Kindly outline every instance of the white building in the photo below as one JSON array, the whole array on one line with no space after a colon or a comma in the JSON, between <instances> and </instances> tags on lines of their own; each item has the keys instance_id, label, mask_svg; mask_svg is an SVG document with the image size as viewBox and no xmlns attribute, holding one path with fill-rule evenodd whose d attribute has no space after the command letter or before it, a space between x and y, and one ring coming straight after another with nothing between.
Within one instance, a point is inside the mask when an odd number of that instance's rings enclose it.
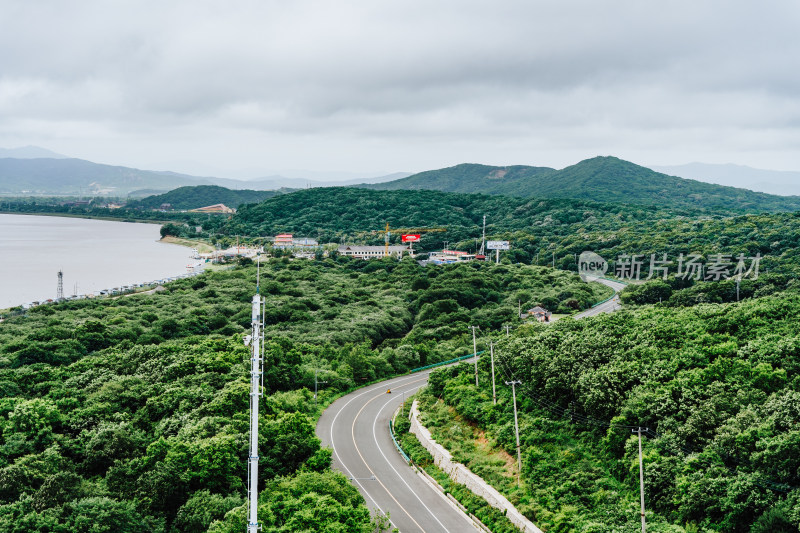
<instances>
[{"instance_id":1,"label":"white building","mask_svg":"<svg viewBox=\"0 0 800 533\"><path fill-rule=\"evenodd\" d=\"M346 256L364 259L381 258L385 257L386 253L386 249L385 245L381 246L367 246L343 245L338 247L338 254ZM390 256L400 257L405 253L412 254L411 247L397 245L388 247L388 252Z\"/></svg>"},{"instance_id":2,"label":"white building","mask_svg":"<svg viewBox=\"0 0 800 533\"><path fill-rule=\"evenodd\" d=\"M310 248L318 248L319 244L316 239L306 238L294 238L292 241L292 246L295 248L303 248L305 249Z\"/></svg>"},{"instance_id":3,"label":"white building","mask_svg":"<svg viewBox=\"0 0 800 533\"><path fill-rule=\"evenodd\" d=\"M470 261L474 260L476 256L467 252L451 250L444 250L440 252L431 252L429 255L429 261L435 264L446 264Z\"/></svg>"}]
</instances>

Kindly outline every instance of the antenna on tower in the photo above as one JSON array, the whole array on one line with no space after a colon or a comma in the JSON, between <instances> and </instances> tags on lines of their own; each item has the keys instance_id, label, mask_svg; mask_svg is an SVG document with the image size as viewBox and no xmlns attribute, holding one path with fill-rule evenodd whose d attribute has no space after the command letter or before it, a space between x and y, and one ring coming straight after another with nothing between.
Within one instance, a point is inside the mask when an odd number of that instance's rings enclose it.
<instances>
[{"instance_id":1,"label":"antenna on tower","mask_svg":"<svg viewBox=\"0 0 800 533\"><path fill-rule=\"evenodd\" d=\"M256 252L257 272L257 278L256 293L258 296L260 289L260 252Z\"/></svg>"},{"instance_id":2,"label":"antenna on tower","mask_svg":"<svg viewBox=\"0 0 800 533\"><path fill-rule=\"evenodd\" d=\"M56 300L61 300L64 298L63 289L63 271L59 269L58 274L58 280L57 293Z\"/></svg>"},{"instance_id":3,"label":"antenna on tower","mask_svg":"<svg viewBox=\"0 0 800 533\"><path fill-rule=\"evenodd\" d=\"M483 215L483 224L482 237L482 241L480 250L479 254L484 256L485 252L485 237L486 219L486 215Z\"/></svg>"}]
</instances>

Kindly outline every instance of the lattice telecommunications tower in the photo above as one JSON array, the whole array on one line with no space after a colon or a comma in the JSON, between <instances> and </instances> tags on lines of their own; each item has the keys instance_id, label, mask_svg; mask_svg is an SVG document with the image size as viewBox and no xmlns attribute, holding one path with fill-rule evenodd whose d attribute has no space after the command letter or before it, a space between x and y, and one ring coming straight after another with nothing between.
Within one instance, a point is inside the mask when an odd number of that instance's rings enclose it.
<instances>
[{"instance_id":1,"label":"lattice telecommunications tower","mask_svg":"<svg viewBox=\"0 0 800 533\"><path fill-rule=\"evenodd\" d=\"M248 464L248 498L249 506L247 533L255 533L260 529L257 516L258 496L258 416L259 398L263 393L263 355L262 351L263 341L263 308L265 301L259 294L259 283L257 278L256 292L252 300L252 330L250 338L244 341L250 343L251 349L250 432L250 442ZM257 275L260 277L260 261Z\"/></svg>"}]
</instances>

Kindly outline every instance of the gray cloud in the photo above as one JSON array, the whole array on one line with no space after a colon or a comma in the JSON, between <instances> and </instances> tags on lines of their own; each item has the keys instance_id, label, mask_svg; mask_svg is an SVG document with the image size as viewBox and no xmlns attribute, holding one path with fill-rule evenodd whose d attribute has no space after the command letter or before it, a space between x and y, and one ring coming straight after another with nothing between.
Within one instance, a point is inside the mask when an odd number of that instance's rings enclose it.
<instances>
[{"instance_id":1,"label":"gray cloud","mask_svg":"<svg viewBox=\"0 0 800 533\"><path fill-rule=\"evenodd\" d=\"M0 146L35 144L88 158L130 164L193 158L219 168L242 166L317 168L416 170L480 158L487 162L563 165L603 152L665 165L690 160L725 161L775 168L797 168L800 74L793 66L800 51L795 35L800 16L800 4L787 0L758 5L744 1L666 2L566 0L562 2L520 1L357 1L342 3L303 0L218 2L90 1L76 3L5 0L0 25L0 99ZM342 149L358 156L341 157Z\"/></svg>"}]
</instances>

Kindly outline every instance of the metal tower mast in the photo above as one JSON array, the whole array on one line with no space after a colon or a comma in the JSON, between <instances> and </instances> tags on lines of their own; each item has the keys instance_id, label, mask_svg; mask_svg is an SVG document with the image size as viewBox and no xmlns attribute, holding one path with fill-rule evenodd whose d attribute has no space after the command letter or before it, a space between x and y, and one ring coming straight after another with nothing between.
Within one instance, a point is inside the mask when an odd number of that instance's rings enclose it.
<instances>
[{"instance_id":1,"label":"metal tower mast","mask_svg":"<svg viewBox=\"0 0 800 533\"><path fill-rule=\"evenodd\" d=\"M248 465L248 487L249 515L247 533L255 533L260 529L257 516L258 510L258 416L259 397L262 393L263 385L263 374L262 369L263 357L261 352L263 336L263 315L262 310L264 302L259 293L259 282L257 277L256 293L253 297L252 304L251 361L250 423L250 441ZM260 277L260 260L258 266L258 277Z\"/></svg>"},{"instance_id":2,"label":"metal tower mast","mask_svg":"<svg viewBox=\"0 0 800 533\"><path fill-rule=\"evenodd\" d=\"M60 269L58 272L58 278L57 295L56 300L60 300L64 298L63 289L63 273Z\"/></svg>"},{"instance_id":3,"label":"metal tower mast","mask_svg":"<svg viewBox=\"0 0 800 533\"><path fill-rule=\"evenodd\" d=\"M486 219L486 215L483 215L483 224L482 237L482 241L480 250L479 254L484 255L485 253L485 233Z\"/></svg>"}]
</instances>

